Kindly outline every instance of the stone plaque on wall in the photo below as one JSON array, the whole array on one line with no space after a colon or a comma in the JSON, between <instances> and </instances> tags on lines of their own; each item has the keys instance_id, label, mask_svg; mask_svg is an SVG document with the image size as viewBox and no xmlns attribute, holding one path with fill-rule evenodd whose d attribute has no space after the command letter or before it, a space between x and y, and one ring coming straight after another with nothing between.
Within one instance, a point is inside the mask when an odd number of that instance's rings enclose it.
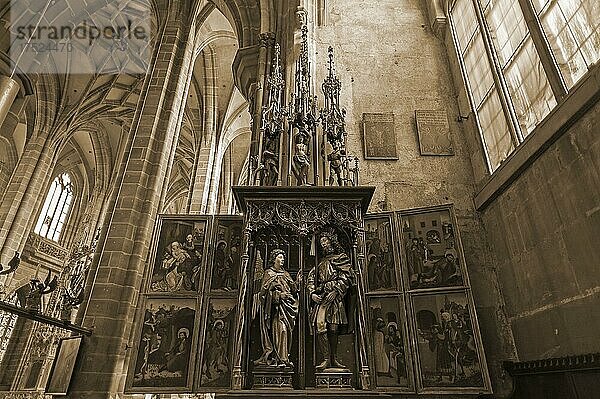
<instances>
[{"instance_id":1,"label":"stone plaque on wall","mask_svg":"<svg viewBox=\"0 0 600 399\"><path fill-rule=\"evenodd\" d=\"M396 144L396 139L394 127L394 115L391 113L364 113L363 117L364 159L383 160L398 160Z\"/></svg>"},{"instance_id":2,"label":"stone plaque on wall","mask_svg":"<svg viewBox=\"0 0 600 399\"><path fill-rule=\"evenodd\" d=\"M416 110L415 113L417 129L418 134L420 151L421 155L448 156L454 155L454 150L447 114L445 110Z\"/></svg>"}]
</instances>

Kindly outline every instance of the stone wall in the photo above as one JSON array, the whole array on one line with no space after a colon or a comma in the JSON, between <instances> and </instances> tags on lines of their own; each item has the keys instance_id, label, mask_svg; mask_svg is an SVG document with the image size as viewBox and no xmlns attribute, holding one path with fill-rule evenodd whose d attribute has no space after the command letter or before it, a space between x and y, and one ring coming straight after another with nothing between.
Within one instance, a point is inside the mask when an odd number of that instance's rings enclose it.
<instances>
[{"instance_id":1,"label":"stone wall","mask_svg":"<svg viewBox=\"0 0 600 399\"><path fill-rule=\"evenodd\" d=\"M600 234L600 135L597 130L600 125L600 103L597 103L518 177L509 188L484 210L483 218L497 261L499 278L520 361L600 351L598 335L600 328L600 276L599 269L600 249L598 238Z\"/></svg>"},{"instance_id":2,"label":"stone wall","mask_svg":"<svg viewBox=\"0 0 600 399\"><path fill-rule=\"evenodd\" d=\"M319 88L326 70L327 48L330 44L334 47L337 72L342 83L342 103L346 107L350 151L361 159L361 185L375 185L376 190L370 211L380 211L378 204L389 210L396 210L453 203L456 211L488 363L495 393L507 392L500 362L513 356L512 337L504 316L492 257L480 217L472 204L475 190L470 144L466 142L463 123L457 121L460 112L446 49L444 42L435 35L430 27L426 2L418 0L385 0L374 2L355 0L333 0L327 2L326 24L317 28L317 84ZM362 113L393 113L395 118L395 130L399 160L364 160L362 122ZM415 119L415 110L442 110L447 112L455 152L455 156L420 156Z\"/></svg>"}]
</instances>

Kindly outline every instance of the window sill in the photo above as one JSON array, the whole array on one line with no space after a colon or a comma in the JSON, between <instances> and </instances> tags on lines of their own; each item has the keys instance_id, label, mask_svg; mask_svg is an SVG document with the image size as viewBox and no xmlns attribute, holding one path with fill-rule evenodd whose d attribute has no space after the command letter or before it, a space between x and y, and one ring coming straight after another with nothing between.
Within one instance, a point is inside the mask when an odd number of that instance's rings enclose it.
<instances>
[{"instance_id":1,"label":"window sill","mask_svg":"<svg viewBox=\"0 0 600 399\"><path fill-rule=\"evenodd\" d=\"M570 92L546 117L500 166L488 179L481 190L476 194L474 200L475 206L478 211L483 211L497 198L557 140L590 108L600 99L600 63L596 63L581 80L574 87Z\"/></svg>"}]
</instances>

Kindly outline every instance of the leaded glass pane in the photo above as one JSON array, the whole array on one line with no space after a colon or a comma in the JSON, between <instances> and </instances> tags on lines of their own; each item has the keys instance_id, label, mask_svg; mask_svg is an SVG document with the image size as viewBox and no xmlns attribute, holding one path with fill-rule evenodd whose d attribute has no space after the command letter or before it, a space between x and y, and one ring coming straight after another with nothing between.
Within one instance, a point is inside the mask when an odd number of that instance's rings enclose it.
<instances>
[{"instance_id":1,"label":"leaded glass pane","mask_svg":"<svg viewBox=\"0 0 600 399\"><path fill-rule=\"evenodd\" d=\"M527 26L517 0L491 0L484 9L485 18L490 31L492 40L502 67L504 67L519 47L523 40L528 34Z\"/></svg>"},{"instance_id":2,"label":"leaded glass pane","mask_svg":"<svg viewBox=\"0 0 600 399\"><path fill-rule=\"evenodd\" d=\"M455 32L462 52L466 48L468 43L477 29L477 20L473 6L473 3L469 0L458 0L454 5L452 11L452 16L457 18L453 19Z\"/></svg>"},{"instance_id":3,"label":"leaded glass pane","mask_svg":"<svg viewBox=\"0 0 600 399\"><path fill-rule=\"evenodd\" d=\"M68 174L64 174L57 177L53 182L47 196L35 227L34 232L39 235L53 240L58 241L63 226L71 204L73 188Z\"/></svg>"},{"instance_id":4,"label":"leaded glass pane","mask_svg":"<svg viewBox=\"0 0 600 399\"><path fill-rule=\"evenodd\" d=\"M481 35L478 31L475 37L471 42L468 48L465 50L463 58L468 82L473 96L473 101L477 107L481 102L494 83L489 62L485 50Z\"/></svg>"},{"instance_id":5,"label":"leaded glass pane","mask_svg":"<svg viewBox=\"0 0 600 399\"><path fill-rule=\"evenodd\" d=\"M557 104L538 55L532 41L529 37L523 47L515 56L507 66L504 72L509 91L520 126L523 134L526 135L532 131L535 127L550 111Z\"/></svg>"},{"instance_id":6,"label":"leaded glass pane","mask_svg":"<svg viewBox=\"0 0 600 399\"><path fill-rule=\"evenodd\" d=\"M510 133L501 105L496 89L494 89L486 99L482 105L478 110L478 117L483 137L484 145L488 156L489 166L493 172L500 164L514 149Z\"/></svg>"},{"instance_id":7,"label":"leaded glass pane","mask_svg":"<svg viewBox=\"0 0 600 399\"><path fill-rule=\"evenodd\" d=\"M543 28L567 87L571 87L587 72L587 67L600 59L600 2L593 0L533 0L534 7L542 23Z\"/></svg>"}]
</instances>

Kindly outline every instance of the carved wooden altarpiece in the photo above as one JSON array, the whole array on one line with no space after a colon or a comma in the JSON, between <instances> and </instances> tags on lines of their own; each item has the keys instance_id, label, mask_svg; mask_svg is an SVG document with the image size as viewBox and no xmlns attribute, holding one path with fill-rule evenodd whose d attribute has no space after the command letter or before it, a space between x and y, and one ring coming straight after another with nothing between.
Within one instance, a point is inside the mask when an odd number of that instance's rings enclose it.
<instances>
[{"instance_id":1,"label":"carved wooden altarpiece","mask_svg":"<svg viewBox=\"0 0 600 399\"><path fill-rule=\"evenodd\" d=\"M465 262L452 206L365 215L375 188L360 186L358 158L348 153L345 111L340 103L341 81L336 77L332 46L328 50L327 76L323 82L323 108L318 110L309 60L308 29L304 25L291 98L286 105L279 45L273 45L273 64L264 89L262 112L255 126L246 185L232 188L241 215L160 215L157 227L139 314L127 385L127 393L217 392L220 397L283 397L286 393L306 397L366 397L390 394L446 393L471 395L491 391Z\"/></svg>"}]
</instances>

